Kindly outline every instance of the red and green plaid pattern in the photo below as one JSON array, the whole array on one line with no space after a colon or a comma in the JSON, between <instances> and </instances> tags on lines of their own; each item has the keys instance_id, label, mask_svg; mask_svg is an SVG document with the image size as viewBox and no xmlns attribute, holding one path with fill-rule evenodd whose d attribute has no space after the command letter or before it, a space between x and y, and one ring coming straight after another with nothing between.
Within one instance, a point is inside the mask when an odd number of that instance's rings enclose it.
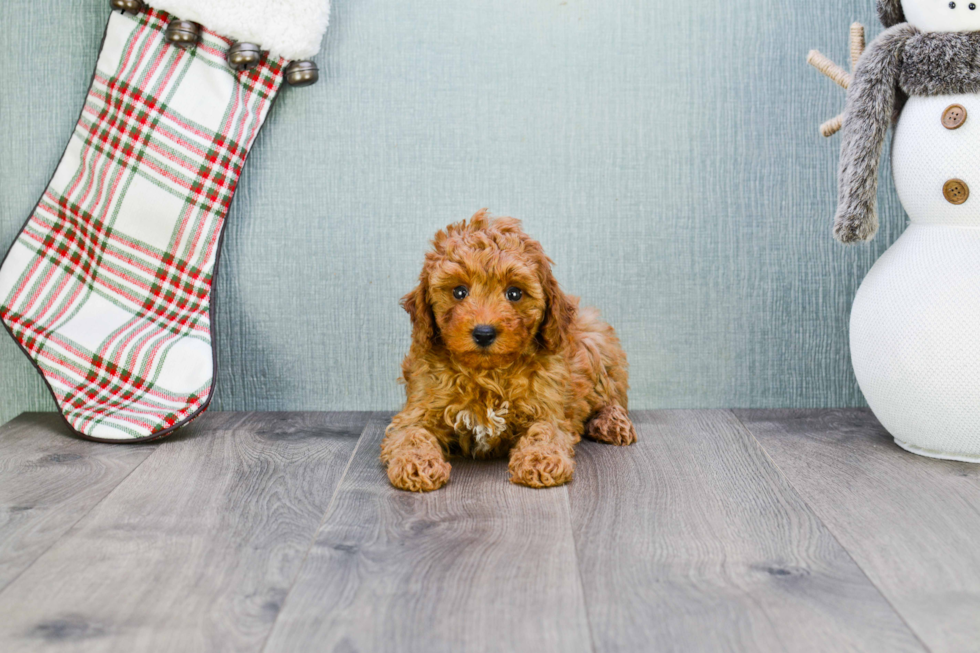
<instances>
[{"instance_id":1,"label":"red and green plaid pattern","mask_svg":"<svg viewBox=\"0 0 980 653\"><path fill-rule=\"evenodd\" d=\"M85 437L109 440L140 439L164 434L194 418L210 402L214 376L210 318L211 283L222 229L245 159L282 82L286 61L268 58L250 72L234 73L225 62L230 41L205 29L197 49L186 52L167 43L163 34L172 16L154 9L135 15L112 13L94 77L80 118L52 181L0 268L0 318L43 375L69 425Z\"/></svg>"}]
</instances>

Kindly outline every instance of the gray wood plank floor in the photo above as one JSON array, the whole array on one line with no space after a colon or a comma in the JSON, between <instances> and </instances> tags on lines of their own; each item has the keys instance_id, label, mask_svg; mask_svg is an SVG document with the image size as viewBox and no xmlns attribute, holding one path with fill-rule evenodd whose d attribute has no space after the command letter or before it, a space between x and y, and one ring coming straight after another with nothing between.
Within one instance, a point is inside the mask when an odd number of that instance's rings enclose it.
<instances>
[{"instance_id":1,"label":"gray wood plank floor","mask_svg":"<svg viewBox=\"0 0 980 653\"><path fill-rule=\"evenodd\" d=\"M4 426L0 439L0 590L12 581L55 543L84 515L103 499L155 450L156 445L151 443L127 447L85 442L79 439L65 437L65 428L57 414L23 415Z\"/></svg>"},{"instance_id":2,"label":"gray wood plank floor","mask_svg":"<svg viewBox=\"0 0 980 653\"><path fill-rule=\"evenodd\" d=\"M91 651L256 651L260 650L316 532L366 421L366 415L250 414L208 414L176 437L166 440L94 509L0 593L0 651L39 650L44 643Z\"/></svg>"},{"instance_id":3,"label":"gray wood plank floor","mask_svg":"<svg viewBox=\"0 0 980 653\"><path fill-rule=\"evenodd\" d=\"M741 411L737 414L761 442L778 467L924 643L934 652L980 651L980 490L978 465L913 457L894 445L889 435L868 411Z\"/></svg>"},{"instance_id":4,"label":"gray wood plank floor","mask_svg":"<svg viewBox=\"0 0 980 653\"><path fill-rule=\"evenodd\" d=\"M919 458L898 450L867 411L660 411L634 414L641 440L629 449L582 442L576 480L568 487L535 491L509 484L505 461L453 461L453 480L444 490L424 496L393 491L378 460L379 441L390 415L358 413L208 414L174 437L149 446L98 445L74 439L53 415L24 415L0 428L0 651L494 651L980 651L980 467Z\"/></svg>"},{"instance_id":5,"label":"gray wood plank floor","mask_svg":"<svg viewBox=\"0 0 980 653\"><path fill-rule=\"evenodd\" d=\"M377 457L387 419L377 419L367 429L330 514L285 605L269 643L268 651L396 651L459 652L507 651L570 652L592 650L571 530L566 487L534 492L509 483L506 465L493 462L454 461L453 480L442 492L420 495L391 491Z\"/></svg>"},{"instance_id":6,"label":"gray wood plank floor","mask_svg":"<svg viewBox=\"0 0 980 653\"><path fill-rule=\"evenodd\" d=\"M634 414L639 440L629 452L589 442L579 448L577 481L571 485L574 530L597 651L783 650L806 651L922 651L922 646L864 574L772 464L758 444L729 411L668 411Z\"/></svg>"}]
</instances>

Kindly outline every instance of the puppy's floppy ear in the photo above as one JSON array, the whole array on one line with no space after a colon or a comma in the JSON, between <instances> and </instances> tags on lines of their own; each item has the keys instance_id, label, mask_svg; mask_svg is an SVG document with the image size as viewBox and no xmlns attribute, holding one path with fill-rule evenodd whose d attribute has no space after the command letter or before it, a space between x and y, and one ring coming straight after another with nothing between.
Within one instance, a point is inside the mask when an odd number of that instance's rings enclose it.
<instances>
[{"instance_id":1,"label":"puppy's floppy ear","mask_svg":"<svg viewBox=\"0 0 980 653\"><path fill-rule=\"evenodd\" d=\"M429 302L428 281L423 275L418 286L402 298L401 305L409 315L413 326L413 346L417 346L427 350L436 338L437 329L434 316Z\"/></svg>"},{"instance_id":2,"label":"puppy's floppy ear","mask_svg":"<svg viewBox=\"0 0 980 653\"><path fill-rule=\"evenodd\" d=\"M571 325L577 312L577 301L564 293L561 289L551 270L551 261L542 253L539 260L539 268L542 279L542 286L546 302L545 316L539 331L540 339L547 350L551 352L558 352L567 345Z\"/></svg>"}]
</instances>

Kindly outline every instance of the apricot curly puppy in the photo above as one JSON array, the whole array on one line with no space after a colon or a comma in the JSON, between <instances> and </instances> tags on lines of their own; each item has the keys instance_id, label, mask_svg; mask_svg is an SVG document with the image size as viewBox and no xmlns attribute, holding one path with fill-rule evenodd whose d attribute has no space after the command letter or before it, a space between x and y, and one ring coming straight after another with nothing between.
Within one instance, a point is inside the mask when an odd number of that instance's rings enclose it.
<instances>
[{"instance_id":1,"label":"apricot curly puppy","mask_svg":"<svg viewBox=\"0 0 980 653\"><path fill-rule=\"evenodd\" d=\"M599 441L617 445L632 445L637 435L627 412L628 370L626 358L613 328L601 320L596 309L579 310L578 299L564 294L552 274L551 263L539 243L523 233L520 222L512 218L491 218L484 209L467 221L451 225L436 235L421 272L419 285L401 300L413 323L412 345L403 365L402 380L406 386L407 403L386 430L380 453L393 486L407 491L434 491L447 483L450 475L449 453L482 458L509 454L511 481L532 487L558 486L571 480L574 470L574 448L582 434Z\"/></svg>"}]
</instances>

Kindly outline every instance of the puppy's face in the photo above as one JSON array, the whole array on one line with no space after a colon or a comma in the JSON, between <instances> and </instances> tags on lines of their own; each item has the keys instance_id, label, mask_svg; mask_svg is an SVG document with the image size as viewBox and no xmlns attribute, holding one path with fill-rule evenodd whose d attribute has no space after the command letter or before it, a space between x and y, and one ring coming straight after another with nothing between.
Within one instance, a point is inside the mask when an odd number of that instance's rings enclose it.
<instances>
[{"instance_id":1,"label":"puppy's face","mask_svg":"<svg viewBox=\"0 0 980 653\"><path fill-rule=\"evenodd\" d=\"M463 366L484 370L504 367L535 348L555 350L562 345L575 308L560 290L551 272L550 263L539 244L524 234L518 221L510 218L489 219L484 212L479 212L470 221L455 224L437 234L421 275L419 286L403 299L403 305L412 317L414 346L424 351L439 343Z\"/></svg>"},{"instance_id":2,"label":"puppy's face","mask_svg":"<svg viewBox=\"0 0 980 653\"><path fill-rule=\"evenodd\" d=\"M536 269L518 255L495 247L480 249L464 246L458 248L432 269L430 277L430 303L443 343L458 361L471 368L490 369L507 365L530 348L544 317L547 304Z\"/></svg>"}]
</instances>

